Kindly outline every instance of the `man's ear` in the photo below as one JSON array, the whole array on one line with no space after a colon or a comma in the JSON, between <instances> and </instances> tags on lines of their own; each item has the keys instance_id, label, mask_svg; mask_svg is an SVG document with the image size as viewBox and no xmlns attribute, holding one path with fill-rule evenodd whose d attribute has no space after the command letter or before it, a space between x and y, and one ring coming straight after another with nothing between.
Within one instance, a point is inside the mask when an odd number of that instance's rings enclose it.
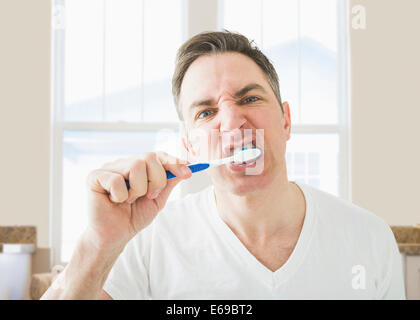
<instances>
[{"instance_id":1,"label":"man's ear","mask_svg":"<svg viewBox=\"0 0 420 320\"><path fill-rule=\"evenodd\" d=\"M287 139L288 140L290 139L291 129L291 121L290 108L288 102L283 102L282 105L284 113L283 114L283 119L284 121L283 128L286 133Z\"/></svg>"}]
</instances>

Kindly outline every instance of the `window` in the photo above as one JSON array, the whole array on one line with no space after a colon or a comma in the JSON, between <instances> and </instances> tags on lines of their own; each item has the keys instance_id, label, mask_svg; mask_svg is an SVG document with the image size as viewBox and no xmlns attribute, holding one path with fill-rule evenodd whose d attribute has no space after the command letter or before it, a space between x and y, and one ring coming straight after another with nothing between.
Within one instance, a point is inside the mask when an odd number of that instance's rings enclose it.
<instances>
[{"instance_id":1,"label":"window","mask_svg":"<svg viewBox=\"0 0 420 320\"><path fill-rule=\"evenodd\" d=\"M153 150L164 150L179 157L178 121L171 93L171 81L176 51L188 37L205 30L227 29L240 32L253 39L273 62L279 74L282 98L290 103L292 112L292 135L286 154L290 179L303 182L349 199L349 176L348 131L346 76L346 38L345 26L346 9L343 1L329 0L223 0L208 2L198 5L195 0L54 0L53 13L53 75L51 207L51 236L55 264L67 262L80 235L87 223L85 181L87 173L108 161ZM191 186L181 184L170 197L175 198L187 192ZM203 18L211 16L216 19Z\"/></svg>"},{"instance_id":2,"label":"window","mask_svg":"<svg viewBox=\"0 0 420 320\"><path fill-rule=\"evenodd\" d=\"M109 161L154 150L164 150L176 155L178 151L175 144L167 141L177 141L178 120L171 92L171 81L176 51L186 38L183 21L185 8L184 0L80 0L62 1L55 0L53 15L66 21L55 28L53 53L54 63L53 137L52 208L54 263L61 263L69 261L77 240L87 224L86 201L86 175L92 170ZM180 197L178 185L171 198Z\"/></svg>"},{"instance_id":3,"label":"window","mask_svg":"<svg viewBox=\"0 0 420 320\"><path fill-rule=\"evenodd\" d=\"M69 122L112 122L123 121L130 122L177 121L177 115L172 103L171 86L171 77L176 51L183 41L182 8L182 0L167 1L163 0L107 0L94 0L90 1L73 0L65 2L66 20L64 32L64 54L63 58L64 68L64 121ZM162 26L171 26L170 32Z\"/></svg>"},{"instance_id":4,"label":"window","mask_svg":"<svg viewBox=\"0 0 420 320\"><path fill-rule=\"evenodd\" d=\"M254 40L257 45L271 60L279 75L282 100L290 103L292 123L292 137L288 143L286 157L289 179L306 183L343 198L350 199L349 187L348 116L347 92L346 88L347 48L346 12L345 1L327 0L219 0L220 11L219 26L228 30L239 32Z\"/></svg>"}]
</instances>

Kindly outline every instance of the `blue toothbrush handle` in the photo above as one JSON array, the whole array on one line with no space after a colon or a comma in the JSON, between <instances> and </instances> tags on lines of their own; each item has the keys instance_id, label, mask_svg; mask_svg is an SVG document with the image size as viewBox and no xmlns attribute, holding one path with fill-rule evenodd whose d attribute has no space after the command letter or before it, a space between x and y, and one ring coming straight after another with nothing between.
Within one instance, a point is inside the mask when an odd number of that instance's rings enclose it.
<instances>
[{"instance_id":1,"label":"blue toothbrush handle","mask_svg":"<svg viewBox=\"0 0 420 320\"><path fill-rule=\"evenodd\" d=\"M210 167L209 163L196 163L198 164L194 164L187 166L191 169L192 173L201 171L206 169ZM166 171L167 176L167 180L169 180L176 177L176 176L171 173L172 172Z\"/></svg>"},{"instance_id":2,"label":"blue toothbrush handle","mask_svg":"<svg viewBox=\"0 0 420 320\"><path fill-rule=\"evenodd\" d=\"M210 164L208 163L196 163L198 164L193 164L188 166L192 172L192 173L202 171L208 168L209 168ZM176 176L169 171L167 169L166 173L167 179L168 180L175 178ZM130 189L130 185L128 180L126 178L125 181L128 190Z\"/></svg>"}]
</instances>

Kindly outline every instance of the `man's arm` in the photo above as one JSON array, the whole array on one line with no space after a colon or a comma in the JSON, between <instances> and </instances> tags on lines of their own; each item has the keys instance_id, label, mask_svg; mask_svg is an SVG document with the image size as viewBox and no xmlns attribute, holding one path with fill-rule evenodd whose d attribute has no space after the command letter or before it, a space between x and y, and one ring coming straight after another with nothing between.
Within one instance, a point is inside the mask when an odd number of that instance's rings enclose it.
<instances>
[{"instance_id":1,"label":"man's arm","mask_svg":"<svg viewBox=\"0 0 420 320\"><path fill-rule=\"evenodd\" d=\"M113 300L113 298L103 290L102 291L100 294L99 300Z\"/></svg>"},{"instance_id":2,"label":"man's arm","mask_svg":"<svg viewBox=\"0 0 420 320\"><path fill-rule=\"evenodd\" d=\"M120 159L105 164L99 169L91 171L87 177L88 195L88 207L89 223L87 228L78 242L70 262L40 299L98 299L105 296L102 289L113 266L126 245L137 234L151 223L158 213L164 207L171 192L181 180L191 177L192 173L184 160L178 159L161 152L145 154L141 157L132 157ZM166 178L165 170L168 170L177 177L169 181Z\"/></svg>"},{"instance_id":3,"label":"man's arm","mask_svg":"<svg viewBox=\"0 0 420 320\"><path fill-rule=\"evenodd\" d=\"M40 299L112 299L102 288L115 262L124 248L118 248L102 250L95 246L94 241L86 231L80 239L75 249L72 257L69 263Z\"/></svg>"}]
</instances>

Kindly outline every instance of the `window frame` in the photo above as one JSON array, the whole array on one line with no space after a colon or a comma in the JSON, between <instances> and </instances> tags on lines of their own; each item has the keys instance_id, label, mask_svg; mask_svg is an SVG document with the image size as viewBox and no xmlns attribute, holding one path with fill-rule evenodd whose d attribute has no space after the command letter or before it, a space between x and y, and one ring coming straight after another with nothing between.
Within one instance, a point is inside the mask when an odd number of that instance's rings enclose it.
<instances>
[{"instance_id":1,"label":"window frame","mask_svg":"<svg viewBox=\"0 0 420 320\"><path fill-rule=\"evenodd\" d=\"M67 264L61 260L62 232L63 150L63 135L66 130L144 131L165 129L180 130L180 123L172 122L84 122L64 121L64 64L65 28L58 28L53 25L51 29L51 94L50 99L51 103L50 132L50 165L49 218L50 230L49 235L51 251L50 265ZM337 125L314 125L292 124L292 134L305 133L316 134L335 133L339 135L339 193L342 198L351 201L351 156L349 74L349 56L348 52L349 46L348 42L349 36L349 5L348 0L337 1L338 29L338 88L337 97L339 121ZM183 0L183 37L184 41L191 36L204 30L220 30L223 4L223 0L205 0L205 9L200 10L200 6L192 0ZM52 0L51 15L52 19L63 18L65 14L65 0ZM203 15L217 17L213 20L196 19Z\"/></svg>"}]
</instances>

